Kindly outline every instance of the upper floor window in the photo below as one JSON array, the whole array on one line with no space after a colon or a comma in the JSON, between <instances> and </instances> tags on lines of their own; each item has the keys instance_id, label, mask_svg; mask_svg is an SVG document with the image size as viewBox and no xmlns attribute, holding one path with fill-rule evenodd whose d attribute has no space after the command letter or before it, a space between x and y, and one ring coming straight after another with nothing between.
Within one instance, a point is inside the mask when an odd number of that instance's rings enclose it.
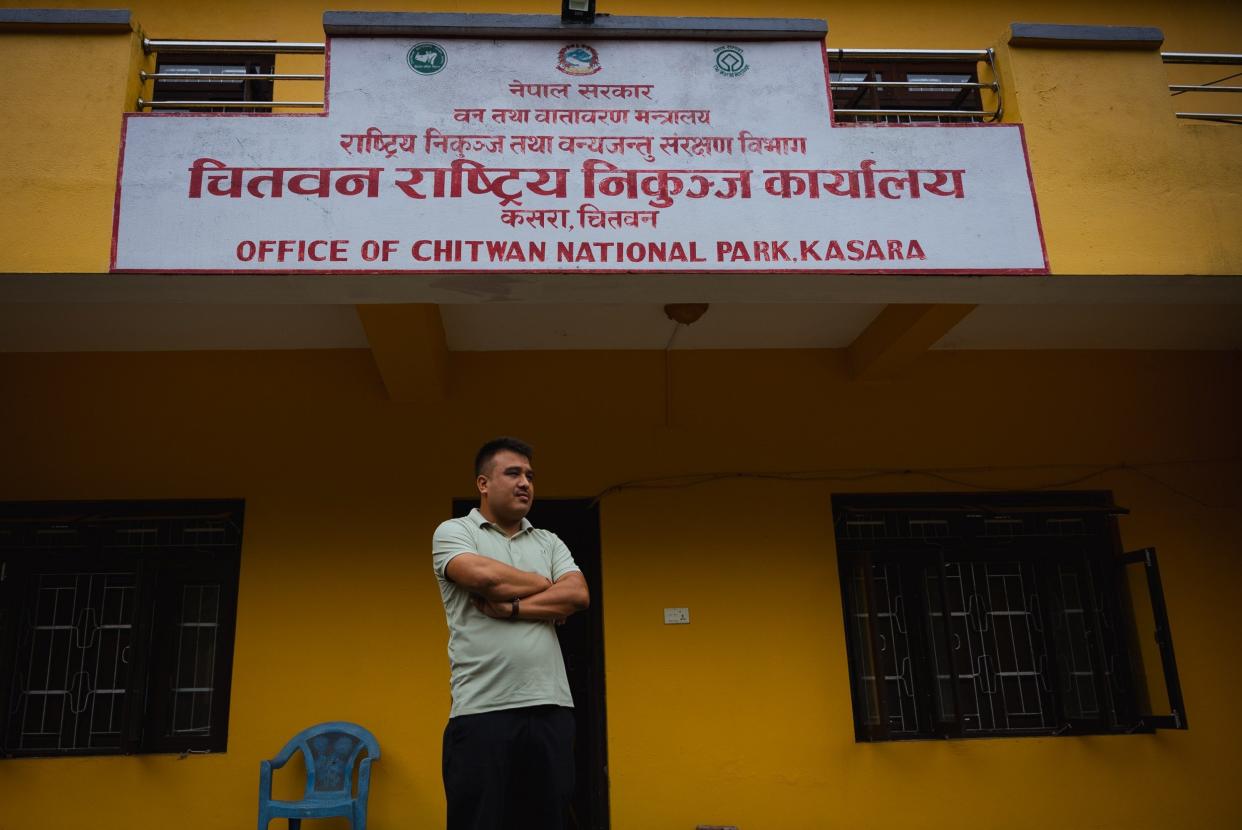
<instances>
[{"instance_id":1,"label":"upper floor window","mask_svg":"<svg viewBox=\"0 0 1242 830\"><path fill-rule=\"evenodd\" d=\"M834 517L846 626L856 733L859 740L1132 732L1162 727L1185 728L1186 724L1154 550L1126 556L1117 549L1116 513L1107 494L1040 494L845 496L834 498ZM1152 716L1138 648L1127 567L1146 574L1171 716Z\"/></svg>"},{"instance_id":2,"label":"upper floor window","mask_svg":"<svg viewBox=\"0 0 1242 830\"><path fill-rule=\"evenodd\" d=\"M109 754L141 752L224 751L226 743L243 505L238 502L73 503L0 503L0 713L0 753L11 756Z\"/></svg>"},{"instance_id":3,"label":"upper floor window","mask_svg":"<svg viewBox=\"0 0 1242 830\"><path fill-rule=\"evenodd\" d=\"M273 101L274 81L263 77L274 73L275 54L185 53L160 51L157 56L157 78L154 82L153 100L195 102L198 106L179 108L160 107L161 111L210 112L269 112L270 108L261 104ZM209 102L251 102L256 102L256 106L237 107L211 106Z\"/></svg>"},{"instance_id":4,"label":"upper floor window","mask_svg":"<svg viewBox=\"0 0 1242 830\"><path fill-rule=\"evenodd\" d=\"M979 83L977 63L961 62L898 60L829 60L833 107L836 122L890 123L982 121L982 117L943 116L936 113L951 111L982 112L981 89L969 85ZM897 110L905 114L867 113L849 112L858 110Z\"/></svg>"}]
</instances>

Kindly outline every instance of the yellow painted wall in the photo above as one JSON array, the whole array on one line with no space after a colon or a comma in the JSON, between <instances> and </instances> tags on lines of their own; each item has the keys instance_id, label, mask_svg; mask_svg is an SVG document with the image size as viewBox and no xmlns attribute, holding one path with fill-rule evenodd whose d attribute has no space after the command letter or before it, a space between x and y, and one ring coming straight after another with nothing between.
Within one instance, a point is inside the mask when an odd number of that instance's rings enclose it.
<instances>
[{"instance_id":1,"label":"yellow painted wall","mask_svg":"<svg viewBox=\"0 0 1242 830\"><path fill-rule=\"evenodd\" d=\"M1211 2L1160 3L994 2L950 0L938 3L900 3L886 6L789 2L757 4L691 2L675 10L684 15L798 16L828 19L830 45L846 47L998 48L1009 118L1026 123L1033 171L1054 274L1228 274L1237 271L1242 251L1242 160L1239 131L1226 125L1177 121L1170 113L1190 100L1168 98L1169 71L1154 52L1107 52L1075 50L1007 50L1008 25L1013 21L1161 26L1168 48L1183 51L1236 51L1242 40L1242 5ZM0 182L7 196L0 204L0 272L99 272L107 269L121 109L134 107L136 74L142 57L135 38L122 35L64 36L0 33L1 104L6 112L22 113L29 126L0 132ZM322 4L293 0L259 4L241 0L200 3L147 0L130 4L139 31L156 38L322 40ZM420 9L388 0L356 0L330 4L332 9L536 12L553 13L554 6L501 3L445 3ZM612 14L668 14L668 6L645 1L602 4ZM283 83L278 95L289 99L318 98L317 84ZM280 71L313 71L315 58L282 55ZM1194 105L1209 108L1237 106L1228 96L1199 96ZM51 3L60 7L115 6L110 0L93 3ZM21 7L27 4L5 0L0 5Z\"/></svg>"},{"instance_id":2,"label":"yellow painted wall","mask_svg":"<svg viewBox=\"0 0 1242 830\"><path fill-rule=\"evenodd\" d=\"M854 744L830 511L832 492L959 489L941 480L896 475L852 483L733 480L686 489L620 492L603 500L602 517L612 817L616 830L688 830L698 823L735 823L745 830L817 830L828 827L958 827L969 810L977 827L1229 827L1241 823L1236 705L1242 628L1223 624L1237 605L1242 403L1238 353L930 352L910 377L881 384L850 381L843 351L674 353L672 425L666 425L660 353L454 354L452 398L408 407L389 403L368 352L0 355L0 500L245 497L247 506L229 752L213 756L0 760L0 830L182 826L195 830L252 826L258 763L304 725L333 717L360 721L377 732L385 751L374 772L372 828L436 826L442 822L438 740L448 709L444 620L427 559L427 537L454 497L471 493L468 461L477 443L499 432L519 433L537 446L541 496L589 496L623 480L703 471L838 468L991 467L957 475L988 488L1032 488L1082 472L1040 467L1205 458L1233 461L1160 466L1157 476L1210 507L1130 470L1099 475L1081 486L1110 489L1134 513L1122 523L1127 547L1159 546L1192 730L1120 737ZM826 17L833 46L971 48L999 44L1008 115L1025 123L1052 266L1056 273L1228 274L1239 270L1242 177L1237 128L1175 122L1156 54L1004 49L1002 36L1011 21L1161 25L1173 50L1236 51L1242 39L1241 13L1220 3L961 3L924 4L687 4L678 13ZM16 117L0 136L0 272L103 272L107 264L121 112L136 97L137 35L0 35L0 106ZM321 4L147 1L129 6L150 37L321 39ZM489 380L499 359L529 379L501 404ZM446 2L425 10L554 12L552 7ZM667 5L635 2L600 5L615 14L667 14ZM661 608L690 606L691 626L663 627ZM413 10L400 2L340 2L332 9ZM307 655L331 657L307 673Z\"/></svg>"},{"instance_id":3,"label":"yellow painted wall","mask_svg":"<svg viewBox=\"0 0 1242 830\"><path fill-rule=\"evenodd\" d=\"M0 252L0 273L106 271L109 259L122 115L136 100L141 46L135 34L86 34L72 35L0 32L0 112L5 113L6 126L0 133Z\"/></svg>"},{"instance_id":4,"label":"yellow painted wall","mask_svg":"<svg viewBox=\"0 0 1242 830\"><path fill-rule=\"evenodd\" d=\"M619 492L601 502L612 822L617 830L686 829L705 822L735 823L745 830L819 830L826 827L957 827L968 810L980 827L1235 827L1239 822L1236 698L1242 629L1230 624L1242 575L1236 540L1242 537L1241 357L1235 353L931 352L912 377L879 384L850 381L843 352L675 352L672 426L664 426L661 353L454 353L455 388L447 402L390 404L367 351L315 352L8 355L0 357L0 388L11 405L0 410L0 499L245 497L247 507L228 753L210 756L0 760L0 826L6 830L84 826L108 830L177 825L193 830L248 826L253 820L258 763L306 723L338 718L360 720L379 735L384 753L374 772L372 826L377 830L440 825L439 738L448 711L446 633L427 551L429 534L456 496L470 493L469 457L480 441L503 430L536 444L541 496L587 497L623 480L704 471L785 471L827 468L1012 467L1216 458L1230 463L1173 465L1148 471L1211 506L1197 504L1140 474L1120 470L1080 485L1111 490L1134 515L1122 520L1125 545L1159 547L1192 729L1156 735L855 744L830 512L832 492L962 489L930 478L893 475L850 484L734 480L675 490ZM1040 468L956 473L981 486L1031 488L1083 472ZM490 381L498 362L519 363L526 380L500 402ZM691 626L663 626L665 606L690 606Z\"/></svg>"},{"instance_id":5,"label":"yellow painted wall","mask_svg":"<svg viewBox=\"0 0 1242 830\"><path fill-rule=\"evenodd\" d=\"M1242 137L1233 125L1172 118L1174 105L1194 111L1222 112L1241 103L1242 94L1171 99L1161 91L1169 82L1167 69L1156 52L1039 49L1001 47L997 56L1006 103L1006 119L1024 123L1051 271L1058 274L1235 274L1242 259ZM1230 74L1230 68L1217 66L1218 76Z\"/></svg>"}]
</instances>

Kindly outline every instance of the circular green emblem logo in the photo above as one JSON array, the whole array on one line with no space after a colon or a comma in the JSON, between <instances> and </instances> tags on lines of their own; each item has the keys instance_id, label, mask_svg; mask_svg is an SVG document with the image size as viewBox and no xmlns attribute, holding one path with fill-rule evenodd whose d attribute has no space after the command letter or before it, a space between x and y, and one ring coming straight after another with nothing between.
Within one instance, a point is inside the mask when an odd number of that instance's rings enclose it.
<instances>
[{"instance_id":1,"label":"circular green emblem logo","mask_svg":"<svg viewBox=\"0 0 1242 830\"><path fill-rule=\"evenodd\" d=\"M435 75L444 69L447 63L447 53L438 43L424 42L413 45L408 52L406 57L407 63L412 70L421 75Z\"/></svg>"},{"instance_id":2,"label":"circular green emblem logo","mask_svg":"<svg viewBox=\"0 0 1242 830\"><path fill-rule=\"evenodd\" d=\"M715 48L715 68L718 73L730 77L736 77L745 73L750 68L746 63L742 49L731 45L727 45Z\"/></svg>"}]
</instances>

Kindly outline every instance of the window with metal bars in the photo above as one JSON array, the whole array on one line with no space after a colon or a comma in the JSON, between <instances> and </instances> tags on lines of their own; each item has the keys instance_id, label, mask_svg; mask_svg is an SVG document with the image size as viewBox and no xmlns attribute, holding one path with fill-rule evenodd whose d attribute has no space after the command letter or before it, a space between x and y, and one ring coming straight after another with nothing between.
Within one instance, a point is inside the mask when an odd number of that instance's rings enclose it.
<instances>
[{"instance_id":1,"label":"window with metal bars","mask_svg":"<svg viewBox=\"0 0 1242 830\"><path fill-rule=\"evenodd\" d=\"M865 741L955 737L1125 733L1187 726L1154 549L1120 554L1116 518L1120 511L1105 493L1029 494L838 496L833 505L857 740ZM1152 714L1138 648L1127 568L1138 566L1146 579L1170 714Z\"/></svg>"},{"instance_id":2,"label":"window with metal bars","mask_svg":"<svg viewBox=\"0 0 1242 830\"><path fill-rule=\"evenodd\" d=\"M243 514L242 502L192 502L0 503L0 715L0 752L7 756L87 755L150 752L219 752L226 748L238 572Z\"/></svg>"}]
</instances>

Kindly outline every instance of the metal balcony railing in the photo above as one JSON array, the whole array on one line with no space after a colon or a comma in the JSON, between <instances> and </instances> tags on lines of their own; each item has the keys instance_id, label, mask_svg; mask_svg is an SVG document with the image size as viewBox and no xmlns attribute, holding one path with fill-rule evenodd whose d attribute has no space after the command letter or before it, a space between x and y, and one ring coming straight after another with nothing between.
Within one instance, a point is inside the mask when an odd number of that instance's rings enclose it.
<instances>
[{"instance_id":1,"label":"metal balcony railing","mask_svg":"<svg viewBox=\"0 0 1242 830\"><path fill-rule=\"evenodd\" d=\"M889 49L827 49L829 72L840 77L829 82L836 102L842 93L855 92L853 106L834 106L834 114L838 119L854 121L1000 121L1003 116L999 79L993 49L964 50ZM909 80L885 79L883 67L889 67L889 74L900 73L927 64L944 65L946 69L953 68L971 80ZM872 67L866 79L846 78L844 72L834 72L834 67L857 69ZM994 93L994 107L989 109L982 106L982 89ZM980 80L979 68L985 64L991 80ZM937 74L934 68L919 69L922 74L933 77ZM904 106L886 106L886 99L901 101ZM941 106L927 106L927 101L939 101Z\"/></svg>"},{"instance_id":2,"label":"metal balcony railing","mask_svg":"<svg viewBox=\"0 0 1242 830\"><path fill-rule=\"evenodd\" d=\"M301 81L324 82L324 73L284 73L251 71L252 66L223 72L197 71L192 74L174 71L140 72L141 91L136 103L139 110L247 110L281 108L323 108L323 101L293 100L274 100L246 95L239 98L212 98L209 93L238 86L247 91L253 89L257 83L268 84L278 81ZM186 56L198 55L218 61L222 56L270 56L278 54L324 54L325 43L306 42L184 40L151 39L143 38L143 49L148 54ZM185 88L192 84L202 84L195 91L205 94L177 98L159 97L161 82Z\"/></svg>"},{"instance_id":3,"label":"metal balcony railing","mask_svg":"<svg viewBox=\"0 0 1242 830\"><path fill-rule=\"evenodd\" d=\"M1161 56L1165 64L1191 64L1213 66L1242 66L1242 54L1219 53L1165 52ZM1213 93L1242 93L1242 86L1220 86L1226 82L1242 76L1242 71L1237 71L1223 77L1197 84L1169 84L1170 95L1177 96L1186 94ZM1175 113L1178 118L1236 124L1242 124L1242 112L1183 112L1179 111Z\"/></svg>"},{"instance_id":4,"label":"metal balcony railing","mask_svg":"<svg viewBox=\"0 0 1242 830\"><path fill-rule=\"evenodd\" d=\"M857 92L853 106L835 108L835 115L843 120L910 121L926 120L999 121L1003 115L993 50L853 49L828 49L830 71L834 63L855 68L865 65L912 66L923 64L958 64L973 80L910 80L884 79L880 72L864 73L864 78L831 82L833 91ZM243 110L287 108L323 108L323 100L276 100L246 95L232 99L208 94L220 90L238 86L250 91L256 82L323 82L323 73L283 73L255 71L252 65L243 70L233 67L224 72L140 71L141 91L137 103L138 110ZM324 42L299 42L145 39L142 44L147 54L186 56L199 55L219 61L222 56L270 56L278 54L324 54ZM198 84L195 96L168 97L160 94L161 87L175 85L183 90ZM989 109L961 104L982 100L976 91L989 90L995 94L995 108ZM979 81L977 67L986 63L992 81ZM883 106L885 100L916 102L918 106ZM924 106L918 98L949 103L945 106Z\"/></svg>"}]
</instances>

